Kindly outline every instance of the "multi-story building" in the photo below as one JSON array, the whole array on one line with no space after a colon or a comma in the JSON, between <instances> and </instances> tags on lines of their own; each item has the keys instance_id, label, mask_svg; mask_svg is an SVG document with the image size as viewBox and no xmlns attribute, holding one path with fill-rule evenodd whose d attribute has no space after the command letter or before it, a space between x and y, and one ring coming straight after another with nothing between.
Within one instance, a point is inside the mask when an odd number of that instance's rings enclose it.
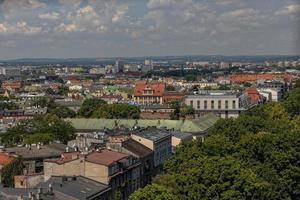
<instances>
[{"instance_id":1,"label":"multi-story building","mask_svg":"<svg viewBox=\"0 0 300 200\"><path fill-rule=\"evenodd\" d=\"M44 161L44 172L46 180L53 176L82 176L102 183L107 185L111 188L113 192L113 198L117 191L121 192L123 198L127 198L131 193L139 187L140 177L140 161L134 157L130 155L106 149L99 149L91 152L82 153L76 152L64 153L60 159L52 159Z\"/></svg>"},{"instance_id":2,"label":"multi-story building","mask_svg":"<svg viewBox=\"0 0 300 200\"><path fill-rule=\"evenodd\" d=\"M4 69L3 67L1 71L0 69L1 73L1 74L5 75L7 77L12 77L19 76L21 75L20 68L12 67L5 67Z\"/></svg>"},{"instance_id":3,"label":"multi-story building","mask_svg":"<svg viewBox=\"0 0 300 200\"><path fill-rule=\"evenodd\" d=\"M168 159L171 157L172 153L172 144L171 140L173 134L168 131L151 127L146 128L134 130L131 135L131 138L136 141L140 143L153 151L154 157L154 167L158 169L159 171L162 167L162 164Z\"/></svg>"},{"instance_id":4,"label":"multi-story building","mask_svg":"<svg viewBox=\"0 0 300 200\"><path fill-rule=\"evenodd\" d=\"M247 94L242 94L231 91L199 91L185 96L185 104L193 107L195 111L195 116L196 118L205 114L209 113L213 113L222 118L238 117L240 113L246 110L252 106L252 105Z\"/></svg>"},{"instance_id":5,"label":"multi-story building","mask_svg":"<svg viewBox=\"0 0 300 200\"><path fill-rule=\"evenodd\" d=\"M271 80L260 80L262 81L257 81L257 86L260 91L271 92L272 96L272 101L278 101L282 99L287 95L288 89L288 85L287 83L283 81Z\"/></svg>"},{"instance_id":6,"label":"multi-story building","mask_svg":"<svg viewBox=\"0 0 300 200\"><path fill-rule=\"evenodd\" d=\"M165 87L166 87L165 83L158 82L138 81L137 83L136 81L134 92L134 101L139 104L162 104L163 102L163 96L165 91Z\"/></svg>"}]
</instances>

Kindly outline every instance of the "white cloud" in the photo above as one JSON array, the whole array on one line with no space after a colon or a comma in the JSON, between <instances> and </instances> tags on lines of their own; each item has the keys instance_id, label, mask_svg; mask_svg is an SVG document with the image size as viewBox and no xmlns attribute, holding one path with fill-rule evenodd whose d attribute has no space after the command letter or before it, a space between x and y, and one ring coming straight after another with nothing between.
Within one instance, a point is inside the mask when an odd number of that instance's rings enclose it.
<instances>
[{"instance_id":1,"label":"white cloud","mask_svg":"<svg viewBox=\"0 0 300 200\"><path fill-rule=\"evenodd\" d=\"M50 13L51 12L47 13L40 14L37 16L41 19L52 20L56 20L60 18L60 14L56 12L52 12Z\"/></svg>"},{"instance_id":2,"label":"white cloud","mask_svg":"<svg viewBox=\"0 0 300 200\"><path fill-rule=\"evenodd\" d=\"M41 27L29 26L26 22L22 21L20 22L15 23L17 24L10 24L6 22L2 23L0 23L0 34L4 35L17 34L31 36L29 35L34 35L38 34L42 32L42 28Z\"/></svg>"},{"instance_id":3,"label":"white cloud","mask_svg":"<svg viewBox=\"0 0 300 200\"><path fill-rule=\"evenodd\" d=\"M293 5L289 5L285 7L285 9L280 10L275 13L277 15L291 15L300 14L300 4L291 4Z\"/></svg>"}]
</instances>

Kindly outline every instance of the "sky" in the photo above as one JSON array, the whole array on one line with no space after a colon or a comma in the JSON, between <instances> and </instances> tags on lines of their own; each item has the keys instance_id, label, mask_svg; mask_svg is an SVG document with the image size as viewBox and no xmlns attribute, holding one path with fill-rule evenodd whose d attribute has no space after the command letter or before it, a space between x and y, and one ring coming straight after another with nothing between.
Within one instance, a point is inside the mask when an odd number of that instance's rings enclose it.
<instances>
[{"instance_id":1,"label":"sky","mask_svg":"<svg viewBox=\"0 0 300 200\"><path fill-rule=\"evenodd\" d=\"M75 58L98 57L123 57L185 55L300 55L300 0L0 0L0 59L29 58Z\"/></svg>"}]
</instances>

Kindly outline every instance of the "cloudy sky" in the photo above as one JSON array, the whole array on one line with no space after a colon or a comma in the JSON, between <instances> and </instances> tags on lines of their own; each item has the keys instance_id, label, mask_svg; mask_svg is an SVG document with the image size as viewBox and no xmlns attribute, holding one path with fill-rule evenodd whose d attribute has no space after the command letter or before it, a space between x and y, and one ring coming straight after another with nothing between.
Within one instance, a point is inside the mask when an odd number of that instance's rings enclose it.
<instances>
[{"instance_id":1,"label":"cloudy sky","mask_svg":"<svg viewBox=\"0 0 300 200\"><path fill-rule=\"evenodd\" d=\"M53 58L88 57L142 56L171 55L209 55L213 54L234 55L300 54L300 0L0 0L0 59L49 57Z\"/></svg>"}]
</instances>

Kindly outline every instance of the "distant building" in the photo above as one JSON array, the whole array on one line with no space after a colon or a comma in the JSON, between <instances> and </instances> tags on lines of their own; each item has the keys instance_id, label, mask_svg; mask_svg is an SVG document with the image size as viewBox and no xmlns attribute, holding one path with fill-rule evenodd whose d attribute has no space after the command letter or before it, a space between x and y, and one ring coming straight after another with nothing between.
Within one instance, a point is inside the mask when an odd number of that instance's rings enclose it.
<instances>
[{"instance_id":1,"label":"distant building","mask_svg":"<svg viewBox=\"0 0 300 200\"><path fill-rule=\"evenodd\" d=\"M264 96L260 94L258 90L254 87L250 87L248 88L243 92L246 94L247 94L252 104L256 104L261 103L264 101Z\"/></svg>"},{"instance_id":2,"label":"distant building","mask_svg":"<svg viewBox=\"0 0 300 200\"><path fill-rule=\"evenodd\" d=\"M12 67L4 67L6 68L2 68L0 71L2 72L0 73L7 77L13 77L20 76L21 74L20 68Z\"/></svg>"},{"instance_id":3,"label":"distant building","mask_svg":"<svg viewBox=\"0 0 300 200\"><path fill-rule=\"evenodd\" d=\"M138 81L137 83L136 81L134 92L134 101L139 104L162 104L163 102L163 96L165 92L165 87L166 87L165 83L158 82Z\"/></svg>"},{"instance_id":4,"label":"distant building","mask_svg":"<svg viewBox=\"0 0 300 200\"><path fill-rule=\"evenodd\" d=\"M242 94L230 91L199 91L192 94L186 95L185 100L185 104L191 106L195 109L195 113L196 117L198 117L208 113L213 113L222 118L239 117L240 113L246 110L252 106L252 104L249 98L246 94Z\"/></svg>"},{"instance_id":5,"label":"distant building","mask_svg":"<svg viewBox=\"0 0 300 200\"><path fill-rule=\"evenodd\" d=\"M278 101L282 99L286 96L288 92L288 88L289 88L287 83L283 81L271 80L258 80L257 83L257 87L258 87L260 91L267 91L272 93L272 101Z\"/></svg>"},{"instance_id":6,"label":"distant building","mask_svg":"<svg viewBox=\"0 0 300 200\"><path fill-rule=\"evenodd\" d=\"M106 73L106 72L105 68L101 67L96 67L98 68L93 68L89 70L89 74L102 75Z\"/></svg>"},{"instance_id":7,"label":"distant building","mask_svg":"<svg viewBox=\"0 0 300 200\"><path fill-rule=\"evenodd\" d=\"M115 64L117 72L124 72L124 62L120 60L116 60L116 63Z\"/></svg>"},{"instance_id":8,"label":"distant building","mask_svg":"<svg viewBox=\"0 0 300 200\"><path fill-rule=\"evenodd\" d=\"M231 67L231 64L227 62L221 62L220 64L220 68L223 69L227 69Z\"/></svg>"}]
</instances>

